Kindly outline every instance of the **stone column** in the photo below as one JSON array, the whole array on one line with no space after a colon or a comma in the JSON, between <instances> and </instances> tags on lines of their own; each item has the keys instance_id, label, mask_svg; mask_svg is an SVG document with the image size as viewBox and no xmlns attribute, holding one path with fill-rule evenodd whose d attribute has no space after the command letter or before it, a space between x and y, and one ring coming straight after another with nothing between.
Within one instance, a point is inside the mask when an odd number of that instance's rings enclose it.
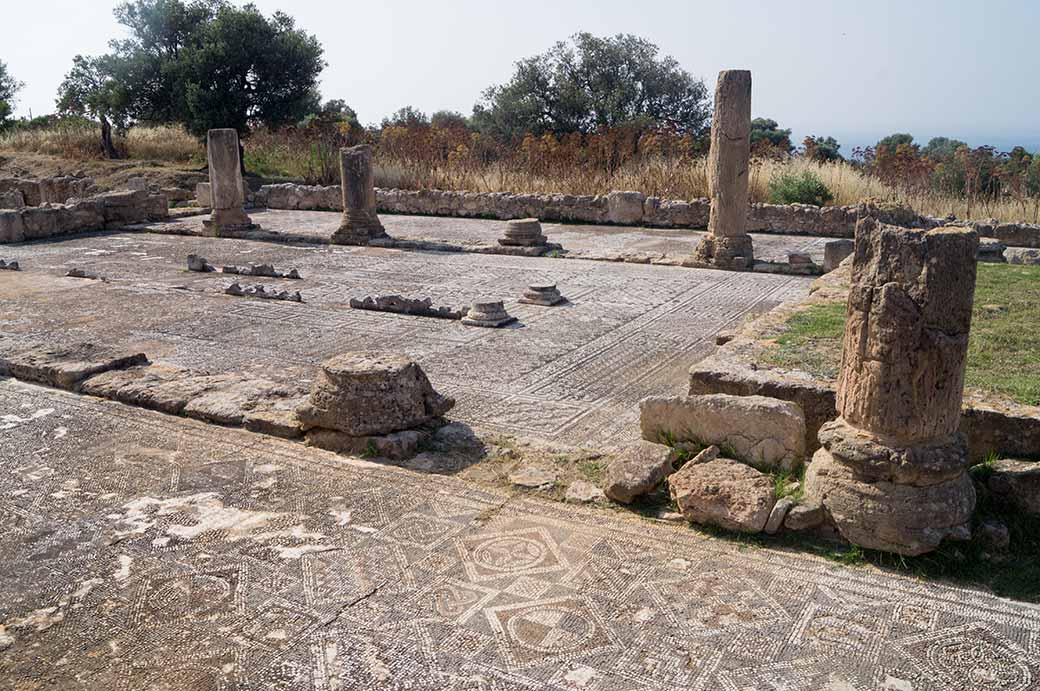
<instances>
[{"instance_id":1,"label":"stone column","mask_svg":"<svg viewBox=\"0 0 1040 691\"><path fill-rule=\"evenodd\" d=\"M343 208L343 219L339 229L332 235L332 242L337 244L366 245L373 239L388 237L377 216L371 148L368 144L340 149L340 165Z\"/></svg>"},{"instance_id":2,"label":"stone column","mask_svg":"<svg viewBox=\"0 0 1040 691\"><path fill-rule=\"evenodd\" d=\"M731 269L749 269L753 263L752 240L745 230L749 208L749 176L751 105L751 72L744 70L720 71L715 92L715 103L707 168L711 205L708 232L694 251L694 264Z\"/></svg>"},{"instance_id":3,"label":"stone column","mask_svg":"<svg viewBox=\"0 0 1040 691\"><path fill-rule=\"evenodd\" d=\"M230 235L257 227L243 209L245 201L239 154L239 142L237 131L231 128L209 130L207 136L207 152L212 210L210 220L203 223L209 235L217 236Z\"/></svg>"},{"instance_id":4,"label":"stone column","mask_svg":"<svg viewBox=\"0 0 1040 691\"><path fill-rule=\"evenodd\" d=\"M870 217L858 222L837 395L838 419L823 425L818 435L822 446L815 454L806 476L806 501L821 504L839 531L850 542L865 547L913 555L933 550L945 537L967 537L975 501L974 487L966 472L969 461L966 443L959 427L976 269L977 234L970 229L947 227L926 231L884 226Z\"/></svg>"}]
</instances>

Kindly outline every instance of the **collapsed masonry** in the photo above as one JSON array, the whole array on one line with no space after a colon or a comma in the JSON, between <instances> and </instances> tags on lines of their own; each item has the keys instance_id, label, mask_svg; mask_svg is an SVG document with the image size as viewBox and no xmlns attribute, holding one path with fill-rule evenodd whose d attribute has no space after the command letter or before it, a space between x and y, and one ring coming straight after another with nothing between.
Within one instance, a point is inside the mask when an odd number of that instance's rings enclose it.
<instances>
[{"instance_id":1,"label":"collapsed masonry","mask_svg":"<svg viewBox=\"0 0 1040 691\"><path fill-rule=\"evenodd\" d=\"M27 343L0 353L0 375L112 400L134 406L290 439L305 437L308 444L337 452L400 459L415 455L423 442L443 424L442 418L454 405L454 399L437 394L421 368L405 356L348 352L325 361L309 394L297 384L282 384L248 373L231 372L212 374L149 361L145 354L92 343L78 343L60 346Z\"/></svg>"},{"instance_id":2,"label":"collapsed masonry","mask_svg":"<svg viewBox=\"0 0 1040 691\"><path fill-rule=\"evenodd\" d=\"M0 244L36 240L74 233L115 228L167 218L168 212L168 203L165 196L138 189L108 192L85 198L68 198L65 203L48 203L38 206L28 206L18 209L0 209Z\"/></svg>"}]
</instances>

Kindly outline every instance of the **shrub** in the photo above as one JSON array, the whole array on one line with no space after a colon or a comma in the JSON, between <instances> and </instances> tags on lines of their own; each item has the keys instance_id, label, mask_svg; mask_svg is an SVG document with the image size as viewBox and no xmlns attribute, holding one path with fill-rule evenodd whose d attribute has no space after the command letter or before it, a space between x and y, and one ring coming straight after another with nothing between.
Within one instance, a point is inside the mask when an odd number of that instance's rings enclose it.
<instances>
[{"instance_id":1,"label":"shrub","mask_svg":"<svg viewBox=\"0 0 1040 691\"><path fill-rule=\"evenodd\" d=\"M822 206L833 200L833 195L816 173L808 170L804 170L799 173L795 173L778 171L771 176L768 185L770 201L779 204L803 203Z\"/></svg>"}]
</instances>

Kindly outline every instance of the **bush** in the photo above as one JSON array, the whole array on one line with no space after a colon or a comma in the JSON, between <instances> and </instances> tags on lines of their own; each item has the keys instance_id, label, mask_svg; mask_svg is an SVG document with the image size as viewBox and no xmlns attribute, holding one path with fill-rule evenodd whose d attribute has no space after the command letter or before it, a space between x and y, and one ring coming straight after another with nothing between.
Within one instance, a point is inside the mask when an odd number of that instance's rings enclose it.
<instances>
[{"instance_id":1,"label":"bush","mask_svg":"<svg viewBox=\"0 0 1040 691\"><path fill-rule=\"evenodd\" d=\"M808 170L804 170L797 173L778 171L771 176L768 183L769 196L772 203L781 204L801 203L822 206L833 200L833 195L816 173Z\"/></svg>"}]
</instances>

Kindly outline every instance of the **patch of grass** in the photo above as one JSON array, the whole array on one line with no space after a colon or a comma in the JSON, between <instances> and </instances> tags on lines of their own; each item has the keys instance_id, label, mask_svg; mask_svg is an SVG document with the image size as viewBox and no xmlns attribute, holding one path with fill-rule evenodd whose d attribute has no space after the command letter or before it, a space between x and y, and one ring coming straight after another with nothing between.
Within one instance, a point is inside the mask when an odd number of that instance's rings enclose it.
<instances>
[{"instance_id":1,"label":"patch of grass","mask_svg":"<svg viewBox=\"0 0 1040 691\"><path fill-rule=\"evenodd\" d=\"M591 459L580 461L577 466L582 477L587 481L595 485L600 486L603 481L603 474L606 468L606 462L601 459Z\"/></svg>"},{"instance_id":2,"label":"patch of grass","mask_svg":"<svg viewBox=\"0 0 1040 691\"><path fill-rule=\"evenodd\" d=\"M1025 405L1040 405L1040 266L1025 266L1005 264L979 264L967 361L966 386L976 391L1003 396ZM820 378L833 379L838 375L846 306L842 303L820 303L794 314L763 359L766 363L787 369L800 369Z\"/></svg>"},{"instance_id":3,"label":"patch of grass","mask_svg":"<svg viewBox=\"0 0 1040 691\"><path fill-rule=\"evenodd\" d=\"M768 362L787 369L800 369L820 378L832 378L837 377L845 318L845 305L841 303L817 303L795 314L787 321L785 331L777 337L775 347L765 356Z\"/></svg>"},{"instance_id":4,"label":"patch of grass","mask_svg":"<svg viewBox=\"0 0 1040 691\"><path fill-rule=\"evenodd\" d=\"M973 389L1004 395L1027 405L1040 405L1040 266L1024 266L1001 264L979 264L969 346L966 385Z\"/></svg>"},{"instance_id":5,"label":"patch of grass","mask_svg":"<svg viewBox=\"0 0 1040 691\"><path fill-rule=\"evenodd\" d=\"M777 471L772 474L774 485L774 493L777 499L789 498L797 504L801 502L804 492L804 475L805 469L804 465L799 471L795 472L784 470Z\"/></svg>"}]
</instances>

